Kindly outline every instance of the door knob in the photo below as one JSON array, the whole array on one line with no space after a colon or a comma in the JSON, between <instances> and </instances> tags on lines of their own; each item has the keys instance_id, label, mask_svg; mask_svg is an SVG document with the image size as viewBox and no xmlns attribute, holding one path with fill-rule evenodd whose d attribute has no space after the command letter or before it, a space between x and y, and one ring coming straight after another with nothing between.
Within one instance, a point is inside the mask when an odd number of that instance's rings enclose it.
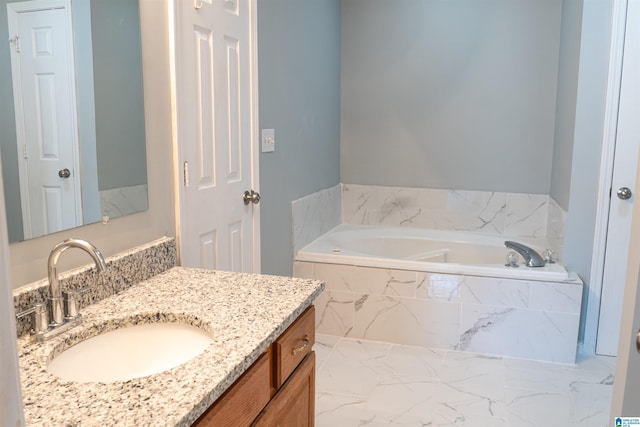
<instances>
[{"instance_id":1,"label":"door knob","mask_svg":"<svg viewBox=\"0 0 640 427\"><path fill-rule=\"evenodd\" d=\"M631 198L632 194L632 191L627 187L622 187L618 189L617 194L618 197L623 200L627 200Z\"/></svg>"},{"instance_id":2,"label":"door knob","mask_svg":"<svg viewBox=\"0 0 640 427\"><path fill-rule=\"evenodd\" d=\"M65 179L70 177L71 173L70 173L69 169L65 168L66 169L63 169L58 172L58 176L61 178L65 178Z\"/></svg>"},{"instance_id":3,"label":"door knob","mask_svg":"<svg viewBox=\"0 0 640 427\"><path fill-rule=\"evenodd\" d=\"M260 196L259 193L258 193L253 190L249 191L245 191L243 194L243 200L245 205L248 205L249 203L258 204L260 200Z\"/></svg>"}]
</instances>

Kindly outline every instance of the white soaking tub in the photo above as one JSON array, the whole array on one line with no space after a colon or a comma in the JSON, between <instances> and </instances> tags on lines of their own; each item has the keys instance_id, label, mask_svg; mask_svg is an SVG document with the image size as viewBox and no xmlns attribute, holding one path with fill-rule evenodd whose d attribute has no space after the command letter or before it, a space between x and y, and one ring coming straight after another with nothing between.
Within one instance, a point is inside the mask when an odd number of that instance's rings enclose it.
<instances>
[{"instance_id":1,"label":"white soaking tub","mask_svg":"<svg viewBox=\"0 0 640 427\"><path fill-rule=\"evenodd\" d=\"M513 240L531 247L540 253L545 249L544 243L532 239L510 238L469 232L406 228L399 228L342 224L298 251L296 261L302 261L372 267L489 277L545 281L562 281L574 279L562 265L556 263L534 268L525 267L522 258L517 268L505 266L508 250L504 244L505 240Z\"/></svg>"},{"instance_id":2,"label":"white soaking tub","mask_svg":"<svg viewBox=\"0 0 640 427\"><path fill-rule=\"evenodd\" d=\"M541 251L545 248L544 242L529 239L509 238L464 232L354 225L343 224L335 228L298 251L294 261L294 276L323 280L327 288L315 302L317 333L400 344L423 346L562 363L574 363L576 352L583 290L582 283L574 273L568 273L561 264L550 264L537 268L527 268L522 261L517 268L505 266L507 250L504 240L514 240Z\"/></svg>"}]
</instances>

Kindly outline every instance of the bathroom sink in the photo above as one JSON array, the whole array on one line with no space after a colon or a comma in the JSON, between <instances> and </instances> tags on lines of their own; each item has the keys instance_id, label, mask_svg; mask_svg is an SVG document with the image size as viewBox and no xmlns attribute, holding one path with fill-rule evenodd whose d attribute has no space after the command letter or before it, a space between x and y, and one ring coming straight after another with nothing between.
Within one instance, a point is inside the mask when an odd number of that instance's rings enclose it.
<instances>
[{"instance_id":1,"label":"bathroom sink","mask_svg":"<svg viewBox=\"0 0 640 427\"><path fill-rule=\"evenodd\" d=\"M47 367L50 373L63 379L81 382L106 382L123 381L163 372L187 362L203 352L213 340L207 332L194 326L176 323L153 323L151 324L142 324L109 331L83 341L69 348L54 358Z\"/></svg>"}]
</instances>

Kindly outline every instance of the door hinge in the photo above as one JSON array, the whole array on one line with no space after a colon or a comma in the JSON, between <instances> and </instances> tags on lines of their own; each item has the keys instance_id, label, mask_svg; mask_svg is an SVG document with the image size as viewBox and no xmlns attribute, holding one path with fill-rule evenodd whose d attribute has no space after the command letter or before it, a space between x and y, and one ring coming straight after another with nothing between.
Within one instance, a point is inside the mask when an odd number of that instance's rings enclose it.
<instances>
[{"instance_id":1,"label":"door hinge","mask_svg":"<svg viewBox=\"0 0 640 427\"><path fill-rule=\"evenodd\" d=\"M20 53L20 40L18 35L16 35L16 36L10 39L9 38L9 43L13 45L15 49L16 53Z\"/></svg>"},{"instance_id":2,"label":"door hinge","mask_svg":"<svg viewBox=\"0 0 640 427\"><path fill-rule=\"evenodd\" d=\"M27 145L25 144L23 144L23 158L26 159L28 158L28 154Z\"/></svg>"},{"instance_id":3,"label":"door hinge","mask_svg":"<svg viewBox=\"0 0 640 427\"><path fill-rule=\"evenodd\" d=\"M184 187L189 187L189 165L188 161L184 161L183 164L183 183Z\"/></svg>"}]
</instances>

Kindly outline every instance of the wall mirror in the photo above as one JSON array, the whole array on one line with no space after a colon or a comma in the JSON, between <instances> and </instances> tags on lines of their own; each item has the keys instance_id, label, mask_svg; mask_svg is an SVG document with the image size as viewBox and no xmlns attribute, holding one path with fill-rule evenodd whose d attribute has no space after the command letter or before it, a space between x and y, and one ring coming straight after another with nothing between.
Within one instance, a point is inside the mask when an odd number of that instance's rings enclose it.
<instances>
[{"instance_id":1,"label":"wall mirror","mask_svg":"<svg viewBox=\"0 0 640 427\"><path fill-rule=\"evenodd\" d=\"M0 80L0 146L9 240L15 242L145 210L148 206L140 24L138 0L0 0Z\"/></svg>"}]
</instances>

